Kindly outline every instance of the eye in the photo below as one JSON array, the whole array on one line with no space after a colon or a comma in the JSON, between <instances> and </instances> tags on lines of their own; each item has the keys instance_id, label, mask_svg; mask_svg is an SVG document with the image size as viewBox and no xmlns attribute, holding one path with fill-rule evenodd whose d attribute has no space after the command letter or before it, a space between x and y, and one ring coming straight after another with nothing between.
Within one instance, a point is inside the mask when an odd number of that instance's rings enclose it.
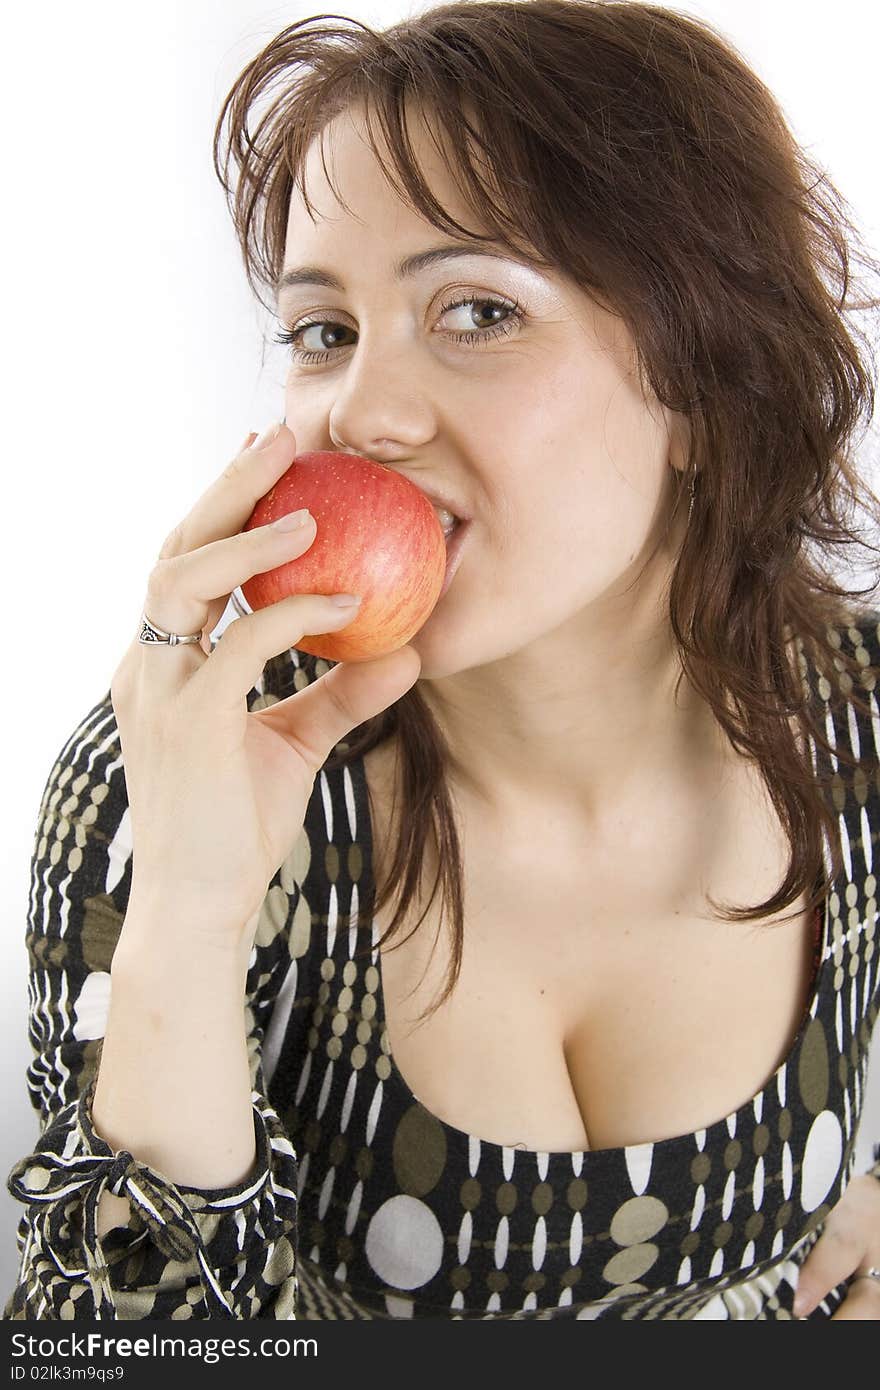
<instances>
[{"instance_id":1,"label":"eye","mask_svg":"<svg viewBox=\"0 0 880 1390\"><path fill-rule=\"evenodd\" d=\"M314 329L321 330L316 335L318 342L326 342L326 338L334 332L346 331L346 326L331 320L310 320L290 330L283 330L276 335L275 342L293 346L291 356L295 361L304 362L323 361L330 355L330 351L300 349L299 344L303 342L305 334ZM331 344L331 349L337 344Z\"/></svg>"},{"instance_id":2,"label":"eye","mask_svg":"<svg viewBox=\"0 0 880 1390\"><path fill-rule=\"evenodd\" d=\"M517 303L490 296L471 296L454 298L439 309L440 317L457 309L471 309L471 322L476 317L497 316L488 328L475 327L474 331L444 331L443 336L458 344L474 347L512 332L522 320L523 313ZM277 334L274 341L291 347L291 356L295 362L305 365L328 361L339 344L327 343L327 339L342 332L354 332L345 325L333 320L315 318L296 325L291 329L284 329ZM307 348L305 335L313 329L319 330L315 336L323 348ZM506 315L499 322L497 314Z\"/></svg>"},{"instance_id":3,"label":"eye","mask_svg":"<svg viewBox=\"0 0 880 1390\"><path fill-rule=\"evenodd\" d=\"M508 333L514 328L521 317L518 305L505 300L489 297L470 297L454 299L441 307L441 316L459 309L466 309L470 311L470 318L491 316L495 315L488 329L480 329L476 332L451 332L447 335L454 341L467 343L475 346L486 339ZM499 320L497 314L506 315Z\"/></svg>"}]
</instances>

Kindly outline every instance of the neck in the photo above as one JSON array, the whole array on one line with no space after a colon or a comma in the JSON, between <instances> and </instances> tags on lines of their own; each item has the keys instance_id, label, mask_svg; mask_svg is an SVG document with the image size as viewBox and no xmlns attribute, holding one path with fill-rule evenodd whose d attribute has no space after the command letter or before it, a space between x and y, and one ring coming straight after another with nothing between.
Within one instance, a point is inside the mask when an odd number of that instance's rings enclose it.
<instances>
[{"instance_id":1,"label":"neck","mask_svg":"<svg viewBox=\"0 0 880 1390\"><path fill-rule=\"evenodd\" d=\"M643 593L639 599L610 597L589 606L567 625L503 659L450 676L422 681L420 686L452 752L451 779L454 790L492 819L509 824L519 816L531 821L542 806L591 824L605 823L627 804L634 807L649 782L658 796L660 776L678 787L717 774L727 743L710 707L683 678L676 699L675 684L681 669L662 602Z\"/></svg>"}]
</instances>

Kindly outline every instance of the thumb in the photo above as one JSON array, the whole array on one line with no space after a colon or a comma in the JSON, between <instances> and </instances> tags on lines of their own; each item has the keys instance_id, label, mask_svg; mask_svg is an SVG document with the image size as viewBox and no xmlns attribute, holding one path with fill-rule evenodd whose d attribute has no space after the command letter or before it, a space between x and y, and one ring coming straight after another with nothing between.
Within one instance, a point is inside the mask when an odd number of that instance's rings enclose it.
<instances>
[{"instance_id":1,"label":"thumb","mask_svg":"<svg viewBox=\"0 0 880 1390\"><path fill-rule=\"evenodd\" d=\"M324 764L333 747L353 729L390 706L415 684L421 670L421 659L413 647L405 645L392 652L370 661L339 663L314 682L283 700L259 712L256 716L287 737L315 772Z\"/></svg>"}]
</instances>

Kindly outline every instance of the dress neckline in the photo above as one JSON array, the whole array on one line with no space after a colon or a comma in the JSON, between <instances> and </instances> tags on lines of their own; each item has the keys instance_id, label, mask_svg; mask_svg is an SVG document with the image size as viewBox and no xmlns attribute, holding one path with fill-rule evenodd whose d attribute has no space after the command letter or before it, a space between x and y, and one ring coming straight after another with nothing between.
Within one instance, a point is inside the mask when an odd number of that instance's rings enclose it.
<instances>
[{"instance_id":1,"label":"dress neckline","mask_svg":"<svg viewBox=\"0 0 880 1390\"><path fill-rule=\"evenodd\" d=\"M579 1174L584 1167L619 1161L621 1156L652 1155L656 1151L671 1152L680 1147L702 1150L724 1129L731 1138L737 1131L739 1118L752 1110L759 1121L764 1097L775 1088L782 1101L786 1073L799 1056L806 1034L816 1014L829 962L829 922L830 888L827 884L821 910L821 930L818 967L814 974L810 995L796 1035L786 1055L761 1089L734 1110L698 1129L665 1138L641 1141L635 1144L584 1150L539 1150L519 1144L510 1146L482 1138L453 1126L429 1110L411 1089L397 1065L390 1046L387 1028L382 964L374 923L372 961L377 972L376 1011L380 1036L384 1034L389 1073L386 1083L395 1090L403 1105L418 1104L443 1131L448 1142L460 1145L479 1145L481 1149L503 1155L521 1155L556 1165L571 1165ZM363 831L363 855L362 882L365 886L372 922L372 906L375 900L374 833L364 758L360 756L350 762L358 822Z\"/></svg>"}]
</instances>

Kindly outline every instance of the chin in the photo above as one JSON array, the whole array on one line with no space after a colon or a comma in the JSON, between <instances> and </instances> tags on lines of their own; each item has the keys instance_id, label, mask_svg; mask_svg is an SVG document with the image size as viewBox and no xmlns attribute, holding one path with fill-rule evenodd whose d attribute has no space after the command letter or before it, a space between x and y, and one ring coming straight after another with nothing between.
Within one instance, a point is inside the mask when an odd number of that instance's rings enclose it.
<instances>
[{"instance_id":1,"label":"chin","mask_svg":"<svg viewBox=\"0 0 880 1390\"><path fill-rule=\"evenodd\" d=\"M418 652L421 662L420 680L440 680L502 660L521 647L519 635L505 646L504 638L507 634L500 625L497 605L463 602L455 603L455 595L451 593L440 601L422 627L408 643ZM511 627L517 623L516 611L511 613Z\"/></svg>"},{"instance_id":2,"label":"chin","mask_svg":"<svg viewBox=\"0 0 880 1390\"><path fill-rule=\"evenodd\" d=\"M441 679L456 674L467 667L468 663L463 663L457 659L455 650L449 641L431 638L423 629L407 643L418 652L422 664L418 681Z\"/></svg>"},{"instance_id":3,"label":"chin","mask_svg":"<svg viewBox=\"0 0 880 1390\"><path fill-rule=\"evenodd\" d=\"M421 662L420 680L439 679L453 675L485 662L485 643L480 644L473 621L465 623L459 614L457 622L449 610L444 610L444 600L441 600L423 626L407 644L418 652Z\"/></svg>"}]
</instances>

